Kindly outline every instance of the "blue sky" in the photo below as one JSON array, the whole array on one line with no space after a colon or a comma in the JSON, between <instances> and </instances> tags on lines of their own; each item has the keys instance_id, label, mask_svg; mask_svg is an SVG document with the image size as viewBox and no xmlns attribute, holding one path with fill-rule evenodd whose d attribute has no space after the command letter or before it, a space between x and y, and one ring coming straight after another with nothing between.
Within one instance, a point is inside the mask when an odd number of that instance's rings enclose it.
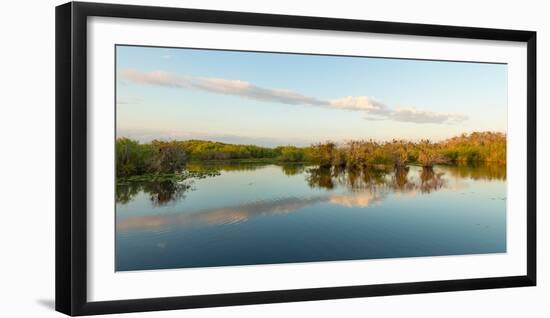
<instances>
[{"instance_id":1,"label":"blue sky","mask_svg":"<svg viewBox=\"0 0 550 318\"><path fill-rule=\"evenodd\" d=\"M494 64L310 55L123 46L117 46L117 135L147 141L154 139L206 139L237 143L251 143L269 146L288 144L305 145L314 142L329 140L340 142L351 139L369 139L386 140L394 138L416 140L422 138L437 140L472 131L495 131L506 132L507 112L507 65Z\"/></svg>"}]
</instances>

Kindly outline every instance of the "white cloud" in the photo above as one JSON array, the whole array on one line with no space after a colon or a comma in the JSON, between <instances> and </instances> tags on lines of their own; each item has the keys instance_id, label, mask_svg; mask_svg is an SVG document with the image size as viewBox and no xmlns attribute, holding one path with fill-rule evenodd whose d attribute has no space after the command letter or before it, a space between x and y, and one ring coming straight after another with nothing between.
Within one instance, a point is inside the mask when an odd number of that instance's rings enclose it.
<instances>
[{"instance_id":1,"label":"white cloud","mask_svg":"<svg viewBox=\"0 0 550 318\"><path fill-rule=\"evenodd\" d=\"M232 80L217 78L206 78L187 76L177 76L163 71L143 72L131 69L123 69L118 73L128 80L136 83L169 87L202 90L215 93L237 96L268 102L275 102L294 105L305 105L336 109L341 109L364 112L368 115L375 115L379 117L364 117L370 120L390 120L417 123L450 124L459 123L467 119L466 115L454 113L441 113L419 110L413 107L392 109L382 102L367 96L350 96L329 100L324 100L307 96L288 90L263 88L241 80Z\"/></svg>"},{"instance_id":2,"label":"white cloud","mask_svg":"<svg viewBox=\"0 0 550 318\"><path fill-rule=\"evenodd\" d=\"M179 87L178 83L176 83L176 78L168 73L163 71L155 71L147 73L138 71L131 69L124 69L120 71L120 75L129 80L137 83L155 85L173 87Z\"/></svg>"},{"instance_id":3,"label":"white cloud","mask_svg":"<svg viewBox=\"0 0 550 318\"><path fill-rule=\"evenodd\" d=\"M390 112L389 108L383 103L371 98L364 96L349 96L329 101L330 107L334 108L354 110L363 110L369 113L380 114L386 114Z\"/></svg>"},{"instance_id":4,"label":"white cloud","mask_svg":"<svg viewBox=\"0 0 550 318\"><path fill-rule=\"evenodd\" d=\"M406 122L421 123L450 124L459 123L468 119L468 117L462 114L454 113L439 113L427 111L422 111L415 108L407 107L409 108L398 108L394 111L393 111L389 117L397 121Z\"/></svg>"}]
</instances>

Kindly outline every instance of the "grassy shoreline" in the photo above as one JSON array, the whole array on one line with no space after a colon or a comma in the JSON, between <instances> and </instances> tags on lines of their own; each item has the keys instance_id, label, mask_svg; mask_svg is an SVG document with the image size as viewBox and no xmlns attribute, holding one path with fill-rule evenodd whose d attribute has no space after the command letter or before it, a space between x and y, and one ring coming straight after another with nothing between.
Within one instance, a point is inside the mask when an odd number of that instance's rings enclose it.
<instances>
[{"instance_id":1,"label":"grassy shoreline","mask_svg":"<svg viewBox=\"0 0 550 318\"><path fill-rule=\"evenodd\" d=\"M366 166L404 167L411 164L429 167L440 164L456 165L462 163L474 164L484 162L493 162L506 163L506 134L491 132L476 132L469 134L464 134L440 142L396 140L381 142L370 140L351 140L343 143L325 142L302 147L288 145L271 148L252 145L228 144L206 140L162 141L156 140L142 144L137 141L126 138L119 138L116 142L116 175L126 179L142 179L169 180L175 178L188 178L189 176L172 176L178 172L190 173L195 169L189 168L198 163L206 165L227 164L313 164L325 168L331 167L351 169L361 169ZM205 167L196 167L202 173L207 173Z\"/></svg>"}]
</instances>

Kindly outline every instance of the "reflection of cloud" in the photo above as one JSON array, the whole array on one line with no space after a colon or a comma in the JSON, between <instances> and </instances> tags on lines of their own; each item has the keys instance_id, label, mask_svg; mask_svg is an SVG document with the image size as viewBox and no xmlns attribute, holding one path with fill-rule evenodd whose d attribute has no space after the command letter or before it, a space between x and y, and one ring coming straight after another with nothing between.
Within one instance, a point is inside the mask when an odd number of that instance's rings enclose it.
<instances>
[{"instance_id":1,"label":"reflection of cloud","mask_svg":"<svg viewBox=\"0 0 550 318\"><path fill-rule=\"evenodd\" d=\"M186 221L200 221L200 223L213 224L217 224L234 223L244 221L252 217L264 214L272 214L289 213L314 204L324 201L323 197L314 197L302 198L290 197L288 198L284 198L266 201L261 201L243 204L238 206L203 210L193 214L190 214Z\"/></svg>"},{"instance_id":2,"label":"reflection of cloud","mask_svg":"<svg viewBox=\"0 0 550 318\"><path fill-rule=\"evenodd\" d=\"M134 217L126 218L121 222L117 222L116 227L117 230L124 231L131 229L157 229L167 224L168 216L155 215L154 216Z\"/></svg>"},{"instance_id":3,"label":"reflection of cloud","mask_svg":"<svg viewBox=\"0 0 550 318\"><path fill-rule=\"evenodd\" d=\"M189 76L178 76L163 71L143 72L132 69L121 69L120 75L129 80L136 83L177 88L196 89L216 93L243 97L262 101L296 105L305 105L322 107L334 109L343 109L362 112L379 116L379 118L405 122L420 123L458 123L467 119L466 115L450 113L440 113L418 110L414 108L398 108L393 110L383 103L367 96L350 96L329 100L325 100L303 95L289 90L265 88L258 86L246 81L217 78L205 78ZM372 120L377 117L365 117Z\"/></svg>"},{"instance_id":4,"label":"reflection of cloud","mask_svg":"<svg viewBox=\"0 0 550 318\"><path fill-rule=\"evenodd\" d=\"M331 203L340 205L345 206L350 208L353 207L366 207L376 201L380 200L380 196L376 196L369 192L366 192L353 195L334 195L330 196L329 201Z\"/></svg>"},{"instance_id":5,"label":"reflection of cloud","mask_svg":"<svg viewBox=\"0 0 550 318\"><path fill-rule=\"evenodd\" d=\"M208 209L203 210L193 213L183 213L162 215L131 217L118 221L116 226L118 231L141 230L153 230L180 224L191 224L214 225L228 224L242 222L254 217L262 215L290 213L315 204L327 202L348 207L366 207L373 202L381 200L381 196L373 195L369 193L354 193L350 194L342 194L300 198L296 197L281 198L273 200L252 202L236 206Z\"/></svg>"},{"instance_id":6,"label":"reflection of cloud","mask_svg":"<svg viewBox=\"0 0 550 318\"><path fill-rule=\"evenodd\" d=\"M446 172L451 171L452 167L439 167L432 169L410 167L410 170L400 170L393 172L386 172L382 178L361 180L357 177L355 182L351 183L344 176L349 178L350 174L334 175L327 171L327 176L341 186L348 186L349 193L329 193L324 195L305 197L289 197L244 203L239 205L200 210L195 212L157 215L128 217L117 221L116 227L118 231L145 230L159 230L165 228L184 224L215 225L243 222L258 216L291 213L316 204L326 203L343 206L349 208L366 208L387 198L389 194L408 197L429 193L446 188L454 191L468 187L467 182L461 182L459 175L453 176L454 183L444 176ZM496 174L493 170L479 170L475 175L479 177L487 173Z\"/></svg>"}]
</instances>

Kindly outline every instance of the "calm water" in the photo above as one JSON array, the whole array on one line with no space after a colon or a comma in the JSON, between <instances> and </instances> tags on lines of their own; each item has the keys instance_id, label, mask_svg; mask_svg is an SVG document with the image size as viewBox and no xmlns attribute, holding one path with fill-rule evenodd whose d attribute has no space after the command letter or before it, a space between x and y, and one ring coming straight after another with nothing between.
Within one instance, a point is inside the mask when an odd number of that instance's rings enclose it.
<instances>
[{"instance_id":1,"label":"calm water","mask_svg":"<svg viewBox=\"0 0 550 318\"><path fill-rule=\"evenodd\" d=\"M393 169L370 169L366 171L347 171L329 170L299 165L194 165L189 166L190 170L218 170L220 175L177 183L137 183L117 187L116 224L116 271L323 261L450 255L506 252L506 174L504 166L453 167L437 166L431 170L413 166L397 171Z\"/></svg>"}]
</instances>

